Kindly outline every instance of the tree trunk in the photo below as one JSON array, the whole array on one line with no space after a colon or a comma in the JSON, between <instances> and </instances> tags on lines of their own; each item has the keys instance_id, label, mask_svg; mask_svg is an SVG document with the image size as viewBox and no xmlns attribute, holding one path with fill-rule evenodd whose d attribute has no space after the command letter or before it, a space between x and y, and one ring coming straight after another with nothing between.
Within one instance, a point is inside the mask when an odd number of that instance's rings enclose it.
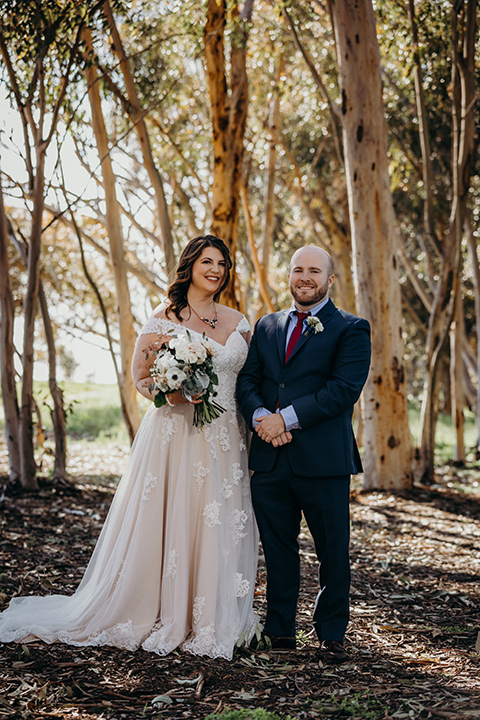
<instances>
[{"instance_id":1,"label":"tree trunk","mask_svg":"<svg viewBox=\"0 0 480 720\"><path fill-rule=\"evenodd\" d=\"M359 3L355 0L331 0L330 9L335 34L342 99L343 136L355 276L355 282L358 312L372 323L372 366L362 397L365 488L405 488L411 485L412 443L408 423L406 382L403 355L401 300L396 256L397 228L393 208L388 171L386 132L382 95L380 62L372 0Z\"/></svg>"},{"instance_id":2,"label":"tree trunk","mask_svg":"<svg viewBox=\"0 0 480 720\"><path fill-rule=\"evenodd\" d=\"M434 482L434 460L435 438L433 434L435 425L435 376L440 358L454 316L456 299L458 290L461 241L471 174L475 131L474 117L475 83L475 52L476 0L458 2L452 10L452 45L453 51L452 74L452 175L453 195L448 234L443 244L440 273L429 323L426 347L426 382L424 387L421 417L421 442L416 473L421 481L428 484ZM458 24L460 14L463 21L463 37L458 38Z\"/></svg>"},{"instance_id":3,"label":"tree trunk","mask_svg":"<svg viewBox=\"0 0 480 720\"><path fill-rule=\"evenodd\" d=\"M176 262L169 216L162 179L154 160L149 136L144 118L144 113L141 107L127 57L114 19L110 3L106 0L103 5L103 9L112 37L113 49L120 62L120 68L123 75L128 98L131 110L130 114L141 148L145 168L148 173L155 195L158 219L165 257L166 273L171 282L174 277Z\"/></svg>"},{"instance_id":4,"label":"tree trunk","mask_svg":"<svg viewBox=\"0 0 480 720\"><path fill-rule=\"evenodd\" d=\"M0 272L1 346L0 358L1 368L1 387L5 418L5 429L9 460L9 479L12 484L19 480L21 471L19 435L19 411L15 380L13 332L14 328L14 304L9 275L8 249L8 228L3 199L3 195L0 178Z\"/></svg>"},{"instance_id":5,"label":"tree trunk","mask_svg":"<svg viewBox=\"0 0 480 720\"><path fill-rule=\"evenodd\" d=\"M231 283L222 296L222 300L233 307L239 307L238 293L235 287L235 259L237 239L237 225L243 164L244 138L248 104L248 81L246 71L246 49L248 34L247 23L249 18L240 16L237 0L230 6L230 20L233 27L230 60L230 92L227 84L224 39L227 12L226 0L208 0L204 42L212 123L214 159L211 208L212 208L212 232L224 240L231 252L233 263Z\"/></svg>"},{"instance_id":6,"label":"tree trunk","mask_svg":"<svg viewBox=\"0 0 480 720\"><path fill-rule=\"evenodd\" d=\"M66 479L66 420L64 407L63 394L56 381L56 354L53 330L48 310L48 306L41 278L40 277L38 297L43 320L48 351L49 379L49 387L54 406L51 414L54 431L55 443L54 477L61 479ZM43 446L45 438L43 425L39 408L34 398L32 397L33 410L37 416L36 431L36 447ZM16 247L26 268L28 264L28 245L17 238L13 234Z\"/></svg>"},{"instance_id":7,"label":"tree trunk","mask_svg":"<svg viewBox=\"0 0 480 720\"><path fill-rule=\"evenodd\" d=\"M54 432L55 444L54 478L64 480L67 475L66 465L67 461L66 448L66 417L64 403L63 390L57 385L56 364L56 357L55 342L52 324L48 310L47 302L42 283L40 281L39 292L39 298L47 343L48 353L49 381L49 388L53 403L53 410L51 410L51 415Z\"/></svg>"},{"instance_id":8,"label":"tree trunk","mask_svg":"<svg viewBox=\"0 0 480 720\"><path fill-rule=\"evenodd\" d=\"M81 263L85 277L91 288L96 298L99 305L105 327L106 336L110 354L117 380L117 384L120 384L120 373L114 348L106 307L98 287L89 271L86 261L85 256L81 231L77 224L73 210L70 210L71 214L72 224L76 233L79 244Z\"/></svg>"},{"instance_id":9,"label":"tree trunk","mask_svg":"<svg viewBox=\"0 0 480 720\"><path fill-rule=\"evenodd\" d=\"M339 304L348 311L354 313L356 309L355 293L351 270L352 264L351 255L352 247L349 223L342 224L336 218L324 187L319 180L316 186L314 198L308 197L302 178L302 171L288 146L282 141L282 145L293 167L297 181L293 188L310 223L315 241L330 253L334 261L336 280L334 287L335 298L340 298ZM314 202L317 207L314 211L312 206ZM318 231L320 226L323 232Z\"/></svg>"},{"instance_id":10,"label":"tree trunk","mask_svg":"<svg viewBox=\"0 0 480 720\"><path fill-rule=\"evenodd\" d=\"M277 156L278 152L277 148L280 134L280 86L281 78L285 70L285 59L283 51L279 58L275 78L275 84L270 102L270 108L268 125L270 135L267 159L264 176L264 191L262 221L262 230L260 242L261 278L259 277L262 287L259 292L257 314L257 318L261 317L266 311L273 312L264 302L264 291L267 287L270 255L272 250L274 231L275 189Z\"/></svg>"},{"instance_id":11,"label":"tree trunk","mask_svg":"<svg viewBox=\"0 0 480 720\"><path fill-rule=\"evenodd\" d=\"M92 65L88 65L85 70L88 87L88 92L92 114L93 127L102 168L106 210L106 219L116 291L118 319L119 318L121 358L122 362L119 387L124 418L129 436L132 443L140 423L140 417L136 400L136 391L130 372L135 343L135 335L125 263L125 254L120 212L116 195L115 179L109 154L108 139L101 106L101 99L97 80L98 76L97 69ZM90 31L85 30L84 35L87 48L92 48Z\"/></svg>"},{"instance_id":12,"label":"tree trunk","mask_svg":"<svg viewBox=\"0 0 480 720\"><path fill-rule=\"evenodd\" d=\"M414 65L413 69L415 84L417 111L419 122L419 137L422 156L422 169L425 194L424 211L424 228L426 236L435 250L439 253L438 241L435 232L433 216L433 190L431 153L429 132L423 85L423 73L419 49L418 34L415 12L415 0L409 0L409 11L411 24L414 56ZM426 257L428 263L429 255L427 250Z\"/></svg>"},{"instance_id":13,"label":"tree trunk","mask_svg":"<svg viewBox=\"0 0 480 720\"><path fill-rule=\"evenodd\" d=\"M2 26L0 23L0 50L7 70L10 89L14 97L22 123L24 142L24 154L28 175L28 186L33 206L30 236L26 261L27 271L27 282L24 298L24 309L23 366L19 433L20 443L20 483L25 490L38 490L33 443L33 407L34 333L40 283L40 264L45 182L45 165L46 153L55 133L77 51L82 20L75 27L76 36L73 43L68 43L68 53L62 60L62 73L56 89L56 100L46 90L46 66L45 59L51 47L57 47L57 35L60 25L53 21L46 31L43 27L41 36L30 39L36 54L33 71L28 87L21 87L10 57ZM48 130L45 124L48 117L49 123ZM35 163L33 159L33 147L35 151Z\"/></svg>"},{"instance_id":14,"label":"tree trunk","mask_svg":"<svg viewBox=\"0 0 480 720\"><path fill-rule=\"evenodd\" d=\"M36 475L37 468L35 463L33 446L34 432L32 415L33 409L34 332L40 280L40 263L44 189L44 168L46 147L43 142L37 149L37 160L33 191L33 206L32 222L27 259L27 283L24 299L24 313L22 390L21 395L20 426L21 475L21 484L25 490L38 490Z\"/></svg>"},{"instance_id":15,"label":"tree trunk","mask_svg":"<svg viewBox=\"0 0 480 720\"><path fill-rule=\"evenodd\" d=\"M465 466L464 417L464 406L463 373L464 367L462 354L463 328L463 306L460 283L457 288L457 296L455 306L455 314L450 333L450 377L451 399L451 411L454 431L455 433L455 444L453 456L453 461L456 466Z\"/></svg>"},{"instance_id":16,"label":"tree trunk","mask_svg":"<svg viewBox=\"0 0 480 720\"><path fill-rule=\"evenodd\" d=\"M248 239L248 245L251 253L251 257L257 276L259 287L260 299L267 312L274 313L275 309L269 296L268 289L266 285L262 267L259 260L257 250L255 243L252 220L248 202L246 187L242 185L241 191L241 195Z\"/></svg>"},{"instance_id":17,"label":"tree trunk","mask_svg":"<svg viewBox=\"0 0 480 720\"><path fill-rule=\"evenodd\" d=\"M473 230L470 213L467 213L466 222L466 230L468 246L468 250L473 270L474 299L475 309L475 321L477 344L477 353L476 357L477 365L476 371L477 379L476 410L475 408L477 436L475 443L475 450L476 460L480 459L480 263L476 240Z\"/></svg>"}]
</instances>

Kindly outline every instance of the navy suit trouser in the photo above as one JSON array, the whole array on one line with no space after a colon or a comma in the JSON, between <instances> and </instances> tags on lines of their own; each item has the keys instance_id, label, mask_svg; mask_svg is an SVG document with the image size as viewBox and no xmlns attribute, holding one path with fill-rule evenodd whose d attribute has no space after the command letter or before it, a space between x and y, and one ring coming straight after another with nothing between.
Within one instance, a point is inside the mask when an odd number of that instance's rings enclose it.
<instances>
[{"instance_id":1,"label":"navy suit trouser","mask_svg":"<svg viewBox=\"0 0 480 720\"><path fill-rule=\"evenodd\" d=\"M350 476L318 477L297 476L290 466L285 447L278 450L275 466L271 472L254 472L252 479L252 499L266 561L267 579L267 611L264 631L280 637L295 637L295 622L300 583L300 558L298 541L302 511L314 542L319 565L318 575L320 588L316 599L313 622L319 640L343 640L349 617L350 566L349 557L349 540L350 528L349 505Z\"/></svg>"}]
</instances>

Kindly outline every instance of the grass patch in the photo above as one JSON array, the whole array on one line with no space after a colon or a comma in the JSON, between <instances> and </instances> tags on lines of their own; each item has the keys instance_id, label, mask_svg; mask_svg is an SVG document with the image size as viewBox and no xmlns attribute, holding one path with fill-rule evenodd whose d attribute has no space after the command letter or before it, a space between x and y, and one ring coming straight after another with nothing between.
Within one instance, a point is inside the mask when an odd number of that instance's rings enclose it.
<instances>
[{"instance_id":1,"label":"grass patch","mask_svg":"<svg viewBox=\"0 0 480 720\"><path fill-rule=\"evenodd\" d=\"M260 708L254 709L233 709L227 708L219 714L215 713L206 716L205 720L293 720L290 715L282 717L275 713Z\"/></svg>"},{"instance_id":2,"label":"grass patch","mask_svg":"<svg viewBox=\"0 0 480 720\"><path fill-rule=\"evenodd\" d=\"M97 439L101 441L105 439L122 439L126 434L121 407L118 385L112 384L104 385L89 383L81 383L65 382L60 384L64 393L64 400L67 417L67 435L74 438ZM52 423L50 415L51 399L47 382L34 382L34 394L41 413L43 426L48 433L52 430Z\"/></svg>"},{"instance_id":3,"label":"grass patch","mask_svg":"<svg viewBox=\"0 0 480 720\"><path fill-rule=\"evenodd\" d=\"M451 460L454 454L455 438L452 416L444 414L439 414L436 427L435 442L435 464L444 464ZM472 411L464 410L465 424L464 439L467 450L475 445L477 432L475 421L475 415ZM419 441L420 419L420 405L417 403L409 403L409 408L408 412L409 420L409 424L414 443L417 445Z\"/></svg>"},{"instance_id":4,"label":"grass patch","mask_svg":"<svg viewBox=\"0 0 480 720\"><path fill-rule=\"evenodd\" d=\"M103 406L88 408L80 407L70 412L67 418L67 431L68 435L78 438L98 439L100 440L120 437L125 433L123 423L123 416L120 406Z\"/></svg>"},{"instance_id":5,"label":"grass patch","mask_svg":"<svg viewBox=\"0 0 480 720\"><path fill-rule=\"evenodd\" d=\"M327 717L329 716L367 720L379 720L377 719L389 716L389 706L380 702L376 695L368 690L364 692L359 692L339 698L336 694L332 694L326 701L316 700L311 703L311 707L321 713L320 717Z\"/></svg>"}]
</instances>

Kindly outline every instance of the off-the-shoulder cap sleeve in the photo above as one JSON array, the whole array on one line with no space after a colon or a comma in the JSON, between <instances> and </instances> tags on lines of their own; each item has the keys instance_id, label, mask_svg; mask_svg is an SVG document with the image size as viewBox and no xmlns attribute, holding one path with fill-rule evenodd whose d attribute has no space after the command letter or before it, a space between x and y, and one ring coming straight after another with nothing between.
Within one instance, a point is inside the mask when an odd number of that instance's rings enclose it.
<instances>
[{"instance_id":1,"label":"off-the-shoulder cap sleeve","mask_svg":"<svg viewBox=\"0 0 480 720\"><path fill-rule=\"evenodd\" d=\"M251 331L251 327L248 321L244 315L239 322L237 326L236 330L241 333L246 333Z\"/></svg>"},{"instance_id":2,"label":"off-the-shoulder cap sleeve","mask_svg":"<svg viewBox=\"0 0 480 720\"><path fill-rule=\"evenodd\" d=\"M151 317L141 329L139 335L150 334L154 333L160 335L161 335L170 330L176 324L171 321L163 318Z\"/></svg>"}]
</instances>

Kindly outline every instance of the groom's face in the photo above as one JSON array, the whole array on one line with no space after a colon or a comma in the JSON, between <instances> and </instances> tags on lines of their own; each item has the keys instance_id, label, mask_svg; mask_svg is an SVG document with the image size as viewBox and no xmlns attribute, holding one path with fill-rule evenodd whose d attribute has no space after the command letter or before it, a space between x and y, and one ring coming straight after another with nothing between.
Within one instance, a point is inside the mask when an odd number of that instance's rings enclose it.
<instances>
[{"instance_id":1,"label":"groom's face","mask_svg":"<svg viewBox=\"0 0 480 720\"><path fill-rule=\"evenodd\" d=\"M306 309L313 307L328 297L330 287L333 283L334 276L331 272L331 262L328 255L318 247L307 247L299 250L293 256L290 269L289 280L290 291L298 307Z\"/></svg>"}]
</instances>

